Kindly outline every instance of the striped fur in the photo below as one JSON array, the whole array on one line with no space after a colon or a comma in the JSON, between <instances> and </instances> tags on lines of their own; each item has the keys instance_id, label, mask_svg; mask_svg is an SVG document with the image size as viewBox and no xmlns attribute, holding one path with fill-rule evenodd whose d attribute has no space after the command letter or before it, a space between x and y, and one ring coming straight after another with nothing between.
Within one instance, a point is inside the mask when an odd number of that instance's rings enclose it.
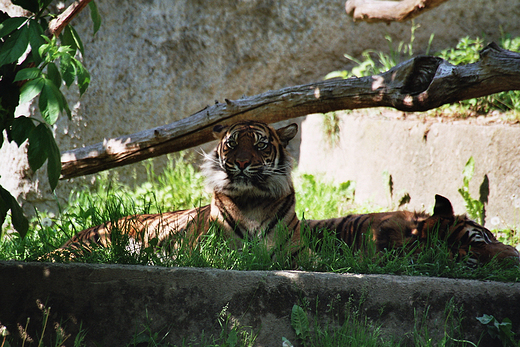
<instances>
[{"instance_id":1,"label":"striped fur","mask_svg":"<svg viewBox=\"0 0 520 347\"><path fill-rule=\"evenodd\" d=\"M450 201L444 197L437 195L433 215L422 213L406 211L350 215L345 217L325 220L312 220L306 221L313 235L319 238L323 237L323 230L326 229L335 233L338 238L344 241L355 250L364 250L366 238L373 240L377 253L387 249L396 249L408 245L412 248L416 246L415 241L425 244L435 236L446 242L453 257L458 259L467 258L470 263L489 263L494 257L499 260L511 259L516 263L520 262L520 254L514 247L500 243L489 230L463 215L455 216Z\"/></svg>"},{"instance_id":2,"label":"striped fur","mask_svg":"<svg viewBox=\"0 0 520 347\"><path fill-rule=\"evenodd\" d=\"M125 217L113 223L109 222L80 232L60 248L63 249L89 249L92 244L107 246L111 241L112 231L116 228L140 245L148 246L153 238L158 240L158 246L175 246L180 238L194 244L208 231L210 224L217 223L227 238L237 240L237 247L245 239L264 240L268 247L276 246L279 235L274 233L278 224L282 224L287 232L284 239L295 253L301 250L300 241L300 223L295 212L295 194L291 177L292 161L285 148L290 140L296 135L298 125L294 124L275 130L263 122L244 121L228 126L215 126L214 135L219 140L215 150L206 155L203 171L207 179L207 186L213 193L211 204L194 209L156 214L138 215ZM373 240L377 251L410 245L417 241L425 244L435 232L440 240L446 240L453 256L458 258L469 255L471 260L487 263L494 257L520 259L516 249L498 242L490 231L464 216L455 216L449 200L437 194L434 215L406 211L353 215L333 219L304 221L318 239L323 236L322 229L334 231L338 238L344 241L355 250L364 249L367 237Z\"/></svg>"},{"instance_id":3,"label":"striped fur","mask_svg":"<svg viewBox=\"0 0 520 347\"><path fill-rule=\"evenodd\" d=\"M85 250L90 251L93 246L97 245L107 247L112 243L112 234L123 234L131 240L139 241L140 246L146 247L150 246L150 240L158 240L157 247L172 246L168 243L174 243L178 240L187 240L191 242L196 241L200 233L209 229L209 220L210 204L202 207L179 211L169 212L158 214L147 214L135 215L124 217L114 222L108 222L101 225L89 228L80 232L65 243L59 250ZM185 237L186 234L192 236L191 240ZM114 229L118 229L118 233L114 233Z\"/></svg>"},{"instance_id":4,"label":"striped fur","mask_svg":"<svg viewBox=\"0 0 520 347\"><path fill-rule=\"evenodd\" d=\"M293 242L299 241L299 221L295 212L295 195L291 175L293 161L285 148L297 132L297 125L295 124L276 130L264 123L252 121L243 121L227 127L215 126L214 135L220 140L215 150L207 156L202 169L207 179L207 187L213 191L211 206L210 220L218 222L222 227L227 237L238 239L264 239L269 247L275 245L275 237L273 231L278 223L285 225L293 233Z\"/></svg>"},{"instance_id":5,"label":"striped fur","mask_svg":"<svg viewBox=\"0 0 520 347\"><path fill-rule=\"evenodd\" d=\"M211 223L217 223L227 238L237 239L239 248L242 239L260 239L265 241L268 247L274 246L277 236L274 231L279 223L283 224L288 232L284 239L292 245L299 244L300 235L299 230L300 223L295 212L295 194L291 177L292 159L285 148L289 142L297 134L297 125L293 124L276 130L264 123L253 121L242 121L229 126L214 126L214 135L219 141L214 151L205 155L205 161L202 168L207 180L207 186L213 193L211 204L194 209L156 214L137 215L125 217L113 223L109 222L102 225L83 230L62 246L61 249L87 249L94 244L106 246L111 242L111 233L115 227L143 246L147 246L152 238L157 238L160 246L167 242L175 244L178 235L188 235L190 242L197 242L201 235L207 232Z\"/></svg>"}]
</instances>

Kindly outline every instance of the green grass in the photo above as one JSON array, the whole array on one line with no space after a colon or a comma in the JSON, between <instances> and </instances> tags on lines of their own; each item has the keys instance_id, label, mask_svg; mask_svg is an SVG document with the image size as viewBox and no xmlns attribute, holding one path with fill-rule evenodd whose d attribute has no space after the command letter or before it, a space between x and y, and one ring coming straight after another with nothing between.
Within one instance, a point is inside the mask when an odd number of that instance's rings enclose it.
<instances>
[{"instance_id":1,"label":"green grass","mask_svg":"<svg viewBox=\"0 0 520 347\"><path fill-rule=\"evenodd\" d=\"M58 247L74 234L82 229L134 213L144 213L186 208L207 204L210 196L204 191L202 176L180 157L175 166L173 157L164 173L158 174L154 172L152 164L148 163L148 184L132 188L118 184L117 178L99 174L96 185L71 194L70 204L64 207L58 216L41 215L32 222L29 234L23 240L13 233L0 241L0 259L30 261ZM388 274L461 278L518 282L520 278L520 267L507 267L494 263L476 268L468 268L464 262L457 262L450 259L448 250L442 242L432 242L420 255L404 257L397 250L377 255L373 246L363 253L353 251L343 243L337 241L333 235L328 235L318 242L303 234L304 244L319 251L314 254L302 253L297 261L301 269L310 271L347 272L367 274ZM242 251L237 251L214 227L194 249L183 248L173 251L159 252L149 247L134 252L127 248L127 241L123 235L109 248L101 248L77 260L86 262L134 264L168 266L188 266L243 270L274 270L291 269L294 262L283 247L277 247L275 256L260 242L250 241L245 243ZM352 212L371 212L372 208L365 206L353 208L354 182L334 184L321 177L301 173L295 170L294 177L298 198L297 212L300 217L322 219ZM365 341L365 346L399 346L402 342L383 337L376 322L370 321L362 314L349 314L343 322L316 320L310 323L310 334L301 341L306 346L348 346L348 341ZM182 346L253 346L257 333L251 329L235 326L223 315L219 320L222 330L219 336L202 335L185 340ZM168 329L153 331L144 323L142 330L136 331L132 346L167 346ZM431 346L432 342L422 317L418 316L413 336L409 336L417 346ZM451 346L453 341L447 338L440 346ZM446 323L447 332L451 324ZM76 346L82 346L81 339ZM450 332L450 337L458 336Z\"/></svg>"},{"instance_id":2,"label":"green grass","mask_svg":"<svg viewBox=\"0 0 520 347\"><path fill-rule=\"evenodd\" d=\"M306 298L293 305L290 317L287 319L294 331L296 338L291 340L281 335L280 339L283 347L290 347L297 343L305 347L398 347L412 344L417 347L428 347L477 346L477 344L464 339L464 332L462 328L462 322L465 318L463 309L454 304L453 298L446 303L443 316L439 317L444 323L442 332L434 334L428 330L428 323L431 319L430 310L431 306L427 305L422 312L414 312L414 325L411 331L400 337L384 335L382 327L377 320L370 319L365 313L364 303L366 298L362 297L356 300L353 296L349 297L346 303L340 304L340 296L332 299L327 306L327 318L323 317L318 311L319 297L315 300L316 307L314 311ZM225 305L217 320L221 330L218 336L201 334L200 336L185 338L180 346L209 346L213 347L222 346L230 347L239 346L247 347L254 346L259 331L231 323L231 317L227 311L229 306ZM145 322L140 331L135 334L133 340L128 346L174 346L164 341L168 335L168 329L163 329L158 333L150 329L150 322ZM381 315L385 309L381 308Z\"/></svg>"},{"instance_id":3,"label":"green grass","mask_svg":"<svg viewBox=\"0 0 520 347\"><path fill-rule=\"evenodd\" d=\"M461 322L465 319L462 308L454 304L453 298L446 303L442 320L444 322L443 333L433 335L428 329L428 323L431 319L428 304L421 313L414 311L414 327L402 337L383 335L382 326L376 321L367 317L364 305L366 298L363 294L357 301L352 295L346 303L341 304L339 295L327 304L327 318L320 315L318 310L319 298L315 298L316 310L311 309L309 301L305 298L294 305L290 316L287 320L295 331L296 339L291 341L284 336L280 336L283 346L290 347L297 342L306 347L347 347L351 346L380 347L398 347L412 344L418 347L478 346L475 343L465 340ZM174 347L193 347L197 346L214 347L251 347L255 345L259 330L235 323L226 305L221 311L217 320L219 328L216 335L202 332L197 336L185 337L179 346L168 342L171 326L156 330L150 327L154 324L147 314L145 319L125 346L130 347ZM67 321L50 329L48 321L51 309L40 303L43 316L43 325L37 337L38 346L44 347L61 346L68 340L71 346L78 347L84 346L88 331L79 326L79 333L75 336L65 333ZM497 335L503 342L512 341L506 346L516 346L509 319L497 323L493 316L484 315L481 319L482 324L487 324L492 336ZM5 333L5 328L0 323L0 346L5 347L13 346L20 341L13 341L12 337ZM27 330L30 320L23 329ZM380 314L385 310L381 307ZM26 344L22 339L22 346Z\"/></svg>"},{"instance_id":4,"label":"green grass","mask_svg":"<svg viewBox=\"0 0 520 347\"><path fill-rule=\"evenodd\" d=\"M431 116L468 117L482 115L487 115L491 113L499 113L504 120L515 121L520 121L520 91L507 91L478 98L465 100L452 104L442 106L426 113ZM371 50L363 51L361 59L357 59L345 53L346 58L355 64L350 70L334 71L328 74L325 79L338 77L343 78L360 77L381 74L401 62L413 57L414 51L415 32L419 27L412 23L411 30L411 37L408 43L401 42L396 45L389 36L385 37L389 44L389 53ZM487 39L480 37L473 38L465 37L460 39L455 48L450 48L431 54L444 59L454 65L474 63L479 60L479 53L487 43ZM498 44L503 48L511 51L520 52L520 37L512 37L506 33L502 33L501 38ZM430 45L433 39L432 35L428 46L424 50L429 55Z\"/></svg>"},{"instance_id":5,"label":"green grass","mask_svg":"<svg viewBox=\"0 0 520 347\"><path fill-rule=\"evenodd\" d=\"M40 215L32 222L30 233L23 239L16 234L9 235L0 241L0 260L15 260L28 261L35 260L58 247L80 230L128 215L189 208L207 204L210 198L203 188L203 177L181 155L176 165L172 157L164 173L155 174L152 164L147 163L148 179L146 184L132 188L119 184L116 178L110 178L106 175L99 175L96 186L72 193L69 205L63 208L62 213L55 217ZM304 229L303 245L317 251L313 253L303 252L296 261L300 269L309 271L348 272L367 274L387 274L475 279L515 282L520 280L520 268L503 266L493 262L474 269L467 267L465 263L450 259L449 251L443 242L434 242L417 255L403 256L399 250L376 254L373 244L369 243L366 252L353 251L343 243L337 241L334 235L328 235L319 241L310 238ZM239 270L280 270L293 268L295 260L290 257L288 252L281 244L276 247L275 255L257 240L246 241L240 252L230 241L223 238L217 228L211 226L210 231L195 248L182 247L178 249L158 251L152 247L137 249L129 249L127 235L115 233L112 247L97 249L75 260L83 262L204 267ZM294 178L297 195L297 213L300 218L311 219L324 219L352 213L364 213L374 211L366 206L352 208L355 186L354 182L335 184L325 181L322 177L301 173L296 170ZM514 233L501 233L503 239L509 235L510 239L516 237ZM281 226L278 231L283 236L287 232Z\"/></svg>"},{"instance_id":6,"label":"green grass","mask_svg":"<svg viewBox=\"0 0 520 347\"><path fill-rule=\"evenodd\" d=\"M78 333L74 336L66 333L67 325L70 318L64 321L51 323L54 318L48 319L51 317L51 307L46 306L45 304L38 300L37 301L37 306L42 315L42 326L37 335L30 338L27 333L30 325L32 324L29 317L27 319L24 326L20 326L18 327L21 337L19 341L13 342L11 334L0 322L0 347L4 347L19 346L13 343L21 343L21 347L28 346L33 346L36 342L38 347L58 347L66 345L76 347L80 347L85 346L86 329L83 328L82 323L79 324Z\"/></svg>"},{"instance_id":7,"label":"green grass","mask_svg":"<svg viewBox=\"0 0 520 347\"><path fill-rule=\"evenodd\" d=\"M323 319L316 319L320 315L316 312L313 320L309 319L310 310L307 302L303 302L301 306L296 303L293 307L291 317L291 324L299 341L305 347L325 347L330 346L355 347L359 346L372 347L392 347L403 346L412 344L417 347L425 347L436 346L440 347L463 346L475 346L475 344L463 339L464 333L462 327L462 322L464 318L463 310L453 303L453 298L446 303L443 316L444 326L444 331L442 335L433 337L427 327L428 322L431 318L429 311L431 306L427 305L422 313L415 312L413 330L401 337L385 336L381 331L382 326L376 321L369 319L364 312L364 306L365 298L361 297L358 301L350 297L346 305L340 309L336 308L332 300L328 309L332 312L341 312L341 315L331 314L332 320L323 322ZM385 308L381 308L382 315Z\"/></svg>"}]
</instances>

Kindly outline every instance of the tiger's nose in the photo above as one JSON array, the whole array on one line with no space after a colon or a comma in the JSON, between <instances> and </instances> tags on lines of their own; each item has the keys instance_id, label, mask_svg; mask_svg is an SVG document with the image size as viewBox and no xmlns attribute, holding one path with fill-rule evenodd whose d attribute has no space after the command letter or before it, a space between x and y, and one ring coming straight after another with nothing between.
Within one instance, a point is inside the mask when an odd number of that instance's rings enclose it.
<instances>
[{"instance_id":1,"label":"tiger's nose","mask_svg":"<svg viewBox=\"0 0 520 347\"><path fill-rule=\"evenodd\" d=\"M236 159L236 161L240 169L243 170L249 165L250 161L249 159Z\"/></svg>"}]
</instances>

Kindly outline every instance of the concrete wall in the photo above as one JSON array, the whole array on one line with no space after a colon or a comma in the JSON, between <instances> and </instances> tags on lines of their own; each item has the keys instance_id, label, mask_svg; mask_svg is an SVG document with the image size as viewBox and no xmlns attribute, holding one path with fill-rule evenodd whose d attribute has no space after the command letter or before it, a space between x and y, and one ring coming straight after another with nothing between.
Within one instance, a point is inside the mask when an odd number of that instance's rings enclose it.
<instances>
[{"instance_id":1,"label":"concrete wall","mask_svg":"<svg viewBox=\"0 0 520 347\"><path fill-rule=\"evenodd\" d=\"M273 89L320 80L329 72L347 67L350 63L342 56L346 53L356 57L365 49L388 50L388 43L383 36L389 35L395 43L409 40L411 23L374 24L354 23L345 13L343 0L312 1L308 0L244 1L142 0L127 2L111 0L97 3L103 22L100 30L94 37L87 9L73 22L85 45L84 63L92 75L92 83L86 94L79 100L75 87L66 93L73 115L72 120L61 118L54 128L60 150L66 150L100 142L105 138L129 134L186 117L216 100L240 98L243 94L252 95ZM416 19L421 28L416 31L415 53L423 53L431 33L435 33L432 49L437 50L454 46L459 37L485 35L490 40L498 40L501 30L516 36L520 35L517 19L520 15L520 3L505 0L450 1ZM26 212L31 213L34 206L45 209L56 209L56 200L50 192L43 172L33 175L27 168L27 163L16 149L5 145L0 152L0 162L9 164L0 166L0 182L23 202ZM61 182L57 192L58 199L65 202L71 189L92 183L93 176ZM120 179L129 182L143 180L143 167L137 164L117 170ZM18 114L31 114L31 108L26 105ZM163 158L155 161L160 168Z\"/></svg>"},{"instance_id":2,"label":"concrete wall","mask_svg":"<svg viewBox=\"0 0 520 347\"><path fill-rule=\"evenodd\" d=\"M494 315L500 322L505 318L511 318L514 331L518 331L520 320L517 310L520 304L520 284L435 278L318 273L310 273L295 271L230 271L190 268L165 268L137 266L0 262L0 277L2 281L2 294L0 298L0 320L13 335L18 331L17 324L24 326L30 316L29 333L34 339L36 333L41 333L42 314L37 305L38 300L50 310L47 336L51 335L54 324L59 323L66 333L76 333L81 322L87 331L87 346L122 346L127 344L135 333L143 330L146 323L152 332L168 333L167 342L181 345L182 339L193 337L199 342L202 334L218 336L221 330L217 320L225 306L231 323L250 328L258 335L255 346L281 346L283 336L299 347L290 321L292 305L308 306L307 311L311 325L316 317L322 326L331 321L340 322L348 315L357 311L361 316L367 315L375 327L381 325L381 333L401 339L413 346L410 334L413 330L416 314L419 320L426 314L425 326L432 341L438 342L444 333L446 304L452 299L456 308L463 309L464 338L476 343L486 328L475 319L485 314ZM478 346L497 346L498 341L485 337Z\"/></svg>"}]
</instances>

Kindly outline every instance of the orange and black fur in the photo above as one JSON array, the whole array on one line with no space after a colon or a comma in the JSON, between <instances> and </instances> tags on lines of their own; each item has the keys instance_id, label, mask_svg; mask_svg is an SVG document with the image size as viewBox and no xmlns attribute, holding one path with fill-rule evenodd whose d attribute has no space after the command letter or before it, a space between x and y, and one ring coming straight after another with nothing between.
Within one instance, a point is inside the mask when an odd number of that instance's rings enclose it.
<instances>
[{"instance_id":1,"label":"orange and black fur","mask_svg":"<svg viewBox=\"0 0 520 347\"><path fill-rule=\"evenodd\" d=\"M300 223L295 212L295 195L291 175L293 160L285 148L297 132L298 127L295 123L276 130L266 124L255 121L242 121L229 126L216 125L213 130L214 135L219 141L214 151L206 155L202 170L206 177L208 189L213 193L211 204L194 209L156 214L137 215L125 217L115 222L110 222L81 231L61 247L61 249L88 249L93 244L105 246L111 243L111 233L115 227L146 248L152 239L158 240L159 246L166 243L175 243L179 235L186 236L193 242L197 242L200 237L208 231L210 224L217 223L225 237L237 240L238 248L242 239L263 239L268 247L274 246L276 241L275 230L278 224L282 224L287 231L285 239L291 248L297 249L300 242Z\"/></svg>"},{"instance_id":2,"label":"orange and black fur","mask_svg":"<svg viewBox=\"0 0 520 347\"><path fill-rule=\"evenodd\" d=\"M496 257L498 261L509 259L518 264L520 260L519 252L513 247L499 242L489 230L463 215L455 215L450 201L444 197L436 195L433 215L422 212L401 211L382 213L361 214L326 220L307 220L312 235L318 238L322 238L324 229L329 230L355 250L364 249L367 238L373 240L377 253L387 249L400 249L408 247L416 247L419 252L422 246L435 239L446 242L452 256L457 259L465 259L473 263L487 263Z\"/></svg>"},{"instance_id":3,"label":"orange and black fur","mask_svg":"<svg viewBox=\"0 0 520 347\"><path fill-rule=\"evenodd\" d=\"M203 170L207 180L207 186L213 193L211 204L193 209L157 214L134 215L83 230L62 246L61 250L88 249L93 245L107 246L112 241L112 232L116 228L140 246L148 247L152 239L158 242L156 246L176 246L178 242L186 240L193 246L208 231L211 224L217 224L226 238L236 240L239 248L242 240L263 240L269 248L279 244L279 236L274 232L281 223L286 234L282 238L294 254L302 250L300 235L300 222L295 212L295 194L291 177L292 160L285 148L297 132L297 125L293 124L276 130L264 123L253 121L242 121L229 126L214 126L214 135L219 141L214 151L206 155ZM315 237L320 238L325 228L335 232L338 237L354 249L363 249L368 233L374 242L377 251L411 245L415 240L424 243L435 233L440 240L446 240L454 257L462 257L467 254L476 261L487 262L494 257L518 259L518 252L513 247L502 244L486 229L464 216L454 216L450 201L437 194L434 215L404 211L355 215L325 220L310 220L304 221Z\"/></svg>"}]
</instances>

